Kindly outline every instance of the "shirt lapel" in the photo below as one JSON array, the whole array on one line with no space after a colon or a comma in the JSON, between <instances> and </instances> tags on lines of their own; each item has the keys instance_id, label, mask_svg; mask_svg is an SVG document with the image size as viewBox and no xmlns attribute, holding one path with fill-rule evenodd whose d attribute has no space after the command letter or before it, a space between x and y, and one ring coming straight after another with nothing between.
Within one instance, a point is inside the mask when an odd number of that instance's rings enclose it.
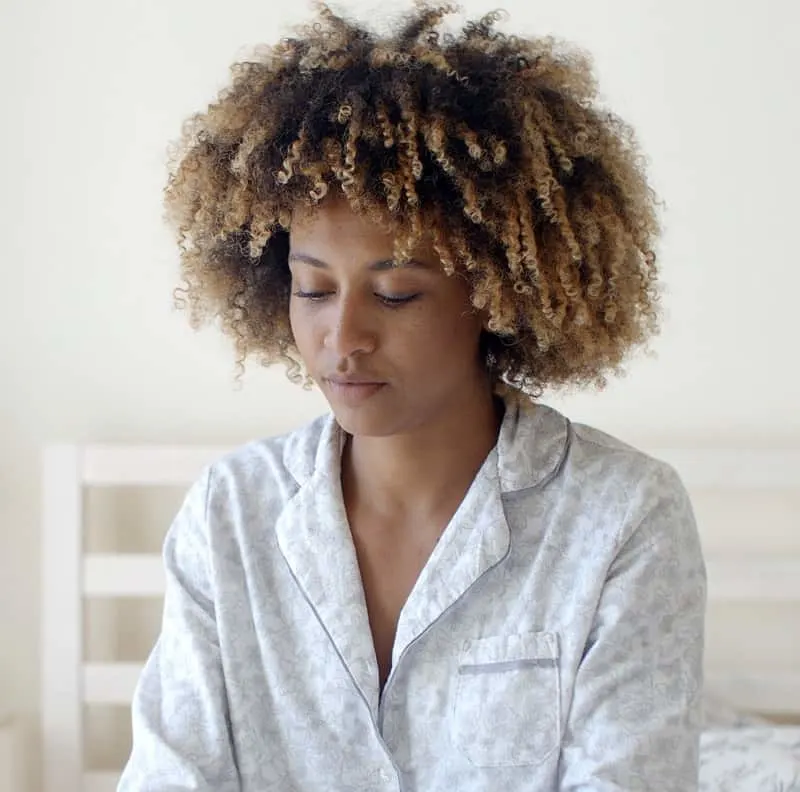
<instances>
[{"instance_id":1,"label":"shirt lapel","mask_svg":"<svg viewBox=\"0 0 800 792\"><path fill-rule=\"evenodd\" d=\"M503 501L503 494L542 485L557 472L568 450L569 424L560 413L544 406L512 399L506 403L506 412L496 447L488 455L466 495L434 549L401 612L394 644L392 666L396 666L403 650L459 600L489 570L503 561L510 551L511 534ZM340 476L342 432L331 415L311 435L301 435L287 448L284 459L300 487L281 512L276 525L278 544L301 590L331 640L339 657L376 718L379 701L379 674L358 561L343 501Z\"/></svg>"},{"instance_id":2,"label":"shirt lapel","mask_svg":"<svg viewBox=\"0 0 800 792\"><path fill-rule=\"evenodd\" d=\"M328 421L323 427L314 470L280 514L276 526L278 544L297 583L333 644L343 664L367 702L373 714L377 713L379 677L376 658L357 558L344 507L340 479L340 436L334 421Z\"/></svg>"},{"instance_id":3,"label":"shirt lapel","mask_svg":"<svg viewBox=\"0 0 800 792\"><path fill-rule=\"evenodd\" d=\"M506 400L506 410L495 449L490 452L462 502L445 530L418 579L401 613L393 653L394 667L404 649L460 599L489 570L503 561L510 551L511 533L503 500L504 494L542 485L557 472L568 449L568 422L558 412L520 397Z\"/></svg>"},{"instance_id":4,"label":"shirt lapel","mask_svg":"<svg viewBox=\"0 0 800 792\"><path fill-rule=\"evenodd\" d=\"M400 615L393 653L393 667L397 662L404 649L465 594L480 577L504 558L509 550L510 536L498 484L497 453L494 449L488 456L462 502L445 530L422 571Z\"/></svg>"}]
</instances>

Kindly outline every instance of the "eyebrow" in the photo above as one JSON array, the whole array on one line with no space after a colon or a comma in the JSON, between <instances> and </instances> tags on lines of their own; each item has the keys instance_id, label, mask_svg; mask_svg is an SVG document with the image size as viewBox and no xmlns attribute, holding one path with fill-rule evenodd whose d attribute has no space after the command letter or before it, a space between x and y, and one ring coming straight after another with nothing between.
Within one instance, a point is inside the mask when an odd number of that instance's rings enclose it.
<instances>
[{"instance_id":1,"label":"eyebrow","mask_svg":"<svg viewBox=\"0 0 800 792\"><path fill-rule=\"evenodd\" d=\"M402 265L392 258L380 260L370 263L368 269L375 271L384 271L403 268L428 268L428 265L418 260L412 259ZM307 254L296 252L289 253L289 260L299 261L308 264L313 267L323 269L328 269L329 265L325 262L313 256Z\"/></svg>"}]
</instances>

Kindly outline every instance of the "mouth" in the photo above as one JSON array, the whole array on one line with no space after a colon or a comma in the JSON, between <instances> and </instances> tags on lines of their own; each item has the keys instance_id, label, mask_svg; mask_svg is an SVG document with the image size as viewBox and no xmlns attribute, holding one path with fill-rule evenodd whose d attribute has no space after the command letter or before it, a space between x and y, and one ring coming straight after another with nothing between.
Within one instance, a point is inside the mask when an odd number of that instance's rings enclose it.
<instances>
[{"instance_id":1,"label":"mouth","mask_svg":"<svg viewBox=\"0 0 800 792\"><path fill-rule=\"evenodd\" d=\"M387 383L379 381L350 377L332 377L323 379L327 390L333 398L350 406L357 406L373 397L385 388Z\"/></svg>"},{"instance_id":2,"label":"mouth","mask_svg":"<svg viewBox=\"0 0 800 792\"><path fill-rule=\"evenodd\" d=\"M382 381L366 377L356 376L337 376L336 375L323 378L329 383L337 385L381 385L386 383Z\"/></svg>"}]
</instances>

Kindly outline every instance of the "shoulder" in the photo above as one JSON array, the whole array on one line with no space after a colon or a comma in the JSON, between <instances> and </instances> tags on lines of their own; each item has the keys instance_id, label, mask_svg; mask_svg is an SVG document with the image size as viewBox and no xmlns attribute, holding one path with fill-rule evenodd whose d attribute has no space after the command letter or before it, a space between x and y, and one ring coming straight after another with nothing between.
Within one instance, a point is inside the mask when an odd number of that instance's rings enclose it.
<instances>
[{"instance_id":1,"label":"shoulder","mask_svg":"<svg viewBox=\"0 0 800 792\"><path fill-rule=\"evenodd\" d=\"M544 487L579 487L584 496L613 491L620 495L629 495L643 486L656 489L681 487L679 476L667 463L599 429L570 420L558 410L545 404L520 402L511 404L502 428L499 444L499 461L501 484L505 491L528 490Z\"/></svg>"},{"instance_id":2,"label":"shoulder","mask_svg":"<svg viewBox=\"0 0 800 792\"><path fill-rule=\"evenodd\" d=\"M320 457L319 448L334 434L332 418L323 416L291 432L249 442L229 451L207 465L189 489L168 533L164 547L166 556L175 568L179 565L186 570L203 569L208 575L208 566L213 556L218 575L225 564L229 564L227 575L237 577L245 554L255 557L268 551L269 541L265 542L278 517L308 476L312 475Z\"/></svg>"},{"instance_id":3,"label":"shoulder","mask_svg":"<svg viewBox=\"0 0 800 792\"><path fill-rule=\"evenodd\" d=\"M622 487L627 491L636 489L643 485L654 486L661 484L669 487L680 486L680 480L678 474L670 465L647 452L595 427L579 423L570 423L571 437L568 459L574 473L580 473L599 482L605 482Z\"/></svg>"},{"instance_id":4,"label":"shoulder","mask_svg":"<svg viewBox=\"0 0 800 792\"><path fill-rule=\"evenodd\" d=\"M597 428L570 420L553 408L538 403L521 414L513 440L514 454L506 454L506 462L513 464L514 474L505 473L506 480L515 480L519 494L525 501L550 503L562 519L573 525L585 525L595 539L601 534L617 549L644 525L650 530L680 531L693 529L693 516L688 493L678 473L666 462Z\"/></svg>"},{"instance_id":5,"label":"shoulder","mask_svg":"<svg viewBox=\"0 0 800 792\"><path fill-rule=\"evenodd\" d=\"M666 462L594 427L573 423L568 465L564 473L575 482L579 482L587 504L596 512L611 515L616 526L616 544L618 549L636 536L637 543L654 544L663 548L684 544L686 548L697 545L697 530L689 494L678 472Z\"/></svg>"},{"instance_id":6,"label":"shoulder","mask_svg":"<svg viewBox=\"0 0 800 792\"><path fill-rule=\"evenodd\" d=\"M597 428L574 422L571 426L571 442L568 456L569 472L602 490L613 490L629 499L646 496L650 499L685 493L685 488L677 471L666 462Z\"/></svg>"},{"instance_id":7,"label":"shoulder","mask_svg":"<svg viewBox=\"0 0 800 792\"><path fill-rule=\"evenodd\" d=\"M248 442L219 457L208 465L201 479L209 508L228 508L233 501L239 504L253 503L264 509L275 507L289 499L313 473L319 461L320 446L331 432L332 418L327 415L323 415L289 432Z\"/></svg>"}]
</instances>

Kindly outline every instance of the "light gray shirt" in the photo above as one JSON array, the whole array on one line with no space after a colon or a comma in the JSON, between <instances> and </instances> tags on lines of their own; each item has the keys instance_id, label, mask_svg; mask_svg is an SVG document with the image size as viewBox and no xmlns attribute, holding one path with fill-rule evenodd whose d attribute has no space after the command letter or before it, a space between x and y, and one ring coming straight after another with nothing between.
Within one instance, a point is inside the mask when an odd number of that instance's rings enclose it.
<instances>
[{"instance_id":1,"label":"light gray shirt","mask_svg":"<svg viewBox=\"0 0 800 792\"><path fill-rule=\"evenodd\" d=\"M163 545L167 582L162 630L134 693L132 753L118 792L565 792L689 792L697 789L706 575L695 523L687 493L673 469L595 430L572 423L548 406L509 404L497 442L427 562L400 615L392 657L392 671L382 694L355 551L339 486L342 430L327 416L287 436L251 443L210 466L189 492Z\"/></svg>"}]
</instances>

